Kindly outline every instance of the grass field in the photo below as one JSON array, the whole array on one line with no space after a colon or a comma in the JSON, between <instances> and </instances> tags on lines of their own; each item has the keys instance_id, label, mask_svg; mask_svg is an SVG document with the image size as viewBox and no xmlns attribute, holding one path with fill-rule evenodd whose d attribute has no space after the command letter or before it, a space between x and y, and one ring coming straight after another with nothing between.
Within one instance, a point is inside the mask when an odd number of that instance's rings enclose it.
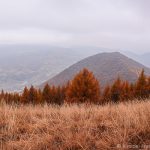
<instances>
[{"instance_id":1,"label":"grass field","mask_svg":"<svg viewBox=\"0 0 150 150\"><path fill-rule=\"evenodd\" d=\"M144 102L138 102L114 105L98 106L95 105L89 106L82 105L80 106L75 105L71 106L67 106L65 105L60 107L54 106L34 106L30 105L26 106L12 106L4 104L1 104L0 109L0 149L3 150L43 150L79 150L77 149L86 150L95 150L116 149L120 150L125 149L150 149L150 101L146 101Z\"/></svg>"}]
</instances>

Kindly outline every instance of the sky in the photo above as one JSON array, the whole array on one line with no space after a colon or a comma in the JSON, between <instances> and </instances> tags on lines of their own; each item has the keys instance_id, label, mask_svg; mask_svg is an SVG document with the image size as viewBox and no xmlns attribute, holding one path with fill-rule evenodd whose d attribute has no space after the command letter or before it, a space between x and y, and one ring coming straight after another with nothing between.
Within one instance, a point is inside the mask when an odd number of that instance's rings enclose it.
<instances>
[{"instance_id":1,"label":"sky","mask_svg":"<svg viewBox=\"0 0 150 150\"><path fill-rule=\"evenodd\" d=\"M0 44L46 44L66 47L79 46L88 46L103 47L107 48L116 49L128 50L134 52L150 52L150 0L0 0Z\"/></svg>"}]
</instances>

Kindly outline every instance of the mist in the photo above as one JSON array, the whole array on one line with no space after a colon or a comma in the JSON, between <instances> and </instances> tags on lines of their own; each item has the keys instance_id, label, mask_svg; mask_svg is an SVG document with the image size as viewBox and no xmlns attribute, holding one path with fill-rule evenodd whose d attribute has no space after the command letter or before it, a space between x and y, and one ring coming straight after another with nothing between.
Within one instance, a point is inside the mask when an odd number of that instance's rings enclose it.
<instances>
[{"instance_id":1,"label":"mist","mask_svg":"<svg viewBox=\"0 0 150 150\"><path fill-rule=\"evenodd\" d=\"M60 1L62 0L12 0L14 1L8 0L4 1L0 0L0 44L8 45L9 44L39 44L57 46L63 47L86 46L103 47L107 48L116 49L126 50L134 52L150 52L150 9L149 11L150 1L148 0L119 0L121 1L115 0L66 0Z\"/></svg>"}]
</instances>

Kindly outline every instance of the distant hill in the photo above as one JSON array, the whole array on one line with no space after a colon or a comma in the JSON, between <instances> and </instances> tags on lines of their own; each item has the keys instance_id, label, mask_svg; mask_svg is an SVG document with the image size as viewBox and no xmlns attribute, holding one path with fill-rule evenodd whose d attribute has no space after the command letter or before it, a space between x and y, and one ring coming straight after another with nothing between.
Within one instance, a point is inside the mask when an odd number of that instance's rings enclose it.
<instances>
[{"instance_id":1,"label":"distant hill","mask_svg":"<svg viewBox=\"0 0 150 150\"><path fill-rule=\"evenodd\" d=\"M149 52L142 54L136 54L128 51L124 51L123 53L133 59L139 62L148 67L150 67L150 52Z\"/></svg>"},{"instance_id":2,"label":"distant hill","mask_svg":"<svg viewBox=\"0 0 150 150\"><path fill-rule=\"evenodd\" d=\"M66 48L53 46L45 45L17 45L13 44L15 45L0 45L0 90L3 89L9 91L18 91L22 90L25 86L29 86L32 84L36 86L37 85L41 84L65 69L66 68L82 59L107 49L99 48L85 47Z\"/></svg>"},{"instance_id":3,"label":"distant hill","mask_svg":"<svg viewBox=\"0 0 150 150\"><path fill-rule=\"evenodd\" d=\"M142 63L149 67L150 65L150 53L146 53L142 55L141 55L138 60Z\"/></svg>"},{"instance_id":4,"label":"distant hill","mask_svg":"<svg viewBox=\"0 0 150 150\"><path fill-rule=\"evenodd\" d=\"M85 58L93 55L98 53L107 52L111 52L115 50L105 48L93 47L85 46L65 48L47 45L22 45L24 44L17 45L13 44L8 45L4 45L0 44L0 90L3 89L7 91L18 91L22 90L25 86L35 85L36 86L41 84L51 78L55 76L71 65ZM131 56L129 52L127 55L135 60L139 61L141 63L150 67L150 65L146 65L150 62L149 59L150 58L148 54L142 55L138 55L135 58L135 54Z\"/></svg>"},{"instance_id":5,"label":"distant hill","mask_svg":"<svg viewBox=\"0 0 150 150\"><path fill-rule=\"evenodd\" d=\"M134 82L137 78L143 67L143 70L144 68L146 74L150 75L150 69L139 63L133 60L118 52L113 52L111 53L102 53L91 56L80 61L71 66L63 71L40 86L41 88L47 83L51 85L62 85L66 83L73 78L75 74L76 74L82 69L86 67L87 68L91 71L93 72L96 77L100 82L102 86L112 83L117 77L118 76L120 76L122 79L127 80L131 82Z\"/></svg>"}]
</instances>

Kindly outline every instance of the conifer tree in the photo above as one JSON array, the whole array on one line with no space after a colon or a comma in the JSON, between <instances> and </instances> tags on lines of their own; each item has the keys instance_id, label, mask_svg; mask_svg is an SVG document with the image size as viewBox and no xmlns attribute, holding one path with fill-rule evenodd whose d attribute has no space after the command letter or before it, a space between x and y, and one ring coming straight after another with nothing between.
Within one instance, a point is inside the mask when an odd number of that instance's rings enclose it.
<instances>
[{"instance_id":1,"label":"conifer tree","mask_svg":"<svg viewBox=\"0 0 150 150\"><path fill-rule=\"evenodd\" d=\"M61 96L62 102L63 104L66 96L65 94L67 90L67 86L62 86L61 89Z\"/></svg>"},{"instance_id":2,"label":"conifer tree","mask_svg":"<svg viewBox=\"0 0 150 150\"><path fill-rule=\"evenodd\" d=\"M23 103L24 104L29 103L29 91L27 87L25 87L21 96L21 103Z\"/></svg>"},{"instance_id":3,"label":"conifer tree","mask_svg":"<svg viewBox=\"0 0 150 150\"><path fill-rule=\"evenodd\" d=\"M111 98L111 89L109 85L107 85L104 89L102 96L101 101L100 103L104 104L110 102Z\"/></svg>"},{"instance_id":4,"label":"conifer tree","mask_svg":"<svg viewBox=\"0 0 150 150\"><path fill-rule=\"evenodd\" d=\"M41 89L38 89L37 92L37 99L36 103L39 104L43 104L44 102L42 98L42 93Z\"/></svg>"},{"instance_id":5,"label":"conifer tree","mask_svg":"<svg viewBox=\"0 0 150 150\"><path fill-rule=\"evenodd\" d=\"M10 95L11 99L12 99L13 103L18 104L20 104L21 100L20 95L18 93L14 93Z\"/></svg>"},{"instance_id":6,"label":"conifer tree","mask_svg":"<svg viewBox=\"0 0 150 150\"><path fill-rule=\"evenodd\" d=\"M42 101L45 102L50 103L51 101L51 97L50 86L47 84L46 84L43 90L42 95Z\"/></svg>"},{"instance_id":7,"label":"conifer tree","mask_svg":"<svg viewBox=\"0 0 150 150\"><path fill-rule=\"evenodd\" d=\"M54 86L53 85L50 89L51 93L51 99L50 103L53 104L57 103L56 102L56 100L57 88Z\"/></svg>"},{"instance_id":8,"label":"conifer tree","mask_svg":"<svg viewBox=\"0 0 150 150\"><path fill-rule=\"evenodd\" d=\"M130 87L128 81L124 81L126 82L123 82L122 86L122 90L121 94L122 92L121 97L121 101L128 100L131 98L130 89Z\"/></svg>"},{"instance_id":9,"label":"conifer tree","mask_svg":"<svg viewBox=\"0 0 150 150\"><path fill-rule=\"evenodd\" d=\"M146 90L147 94L146 92L147 98L150 98L150 77L147 77L147 81Z\"/></svg>"},{"instance_id":10,"label":"conifer tree","mask_svg":"<svg viewBox=\"0 0 150 150\"><path fill-rule=\"evenodd\" d=\"M130 99L132 100L136 98L135 93L135 87L136 87L135 83L130 83L129 87L130 93Z\"/></svg>"},{"instance_id":11,"label":"conifer tree","mask_svg":"<svg viewBox=\"0 0 150 150\"><path fill-rule=\"evenodd\" d=\"M113 84L111 88L111 97L112 101L116 103L120 101L122 92L122 82L119 76L117 79Z\"/></svg>"},{"instance_id":12,"label":"conifer tree","mask_svg":"<svg viewBox=\"0 0 150 150\"><path fill-rule=\"evenodd\" d=\"M87 102L88 103L97 103L99 102L100 94L100 88L99 83L95 77L94 77L93 73L89 71L85 68L79 72L69 84L66 94L67 99L66 97L67 102L72 103L72 102L81 103Z\"/></svg>"},{"instance_id":13,"label":"conifer tree","mask_svg":"<svg viewBox=\"0 0 150 150\"><path fill-rule=\"evenodd\" d=\"M146 77L144 73L144 69L143 69L137 81L136 86L135 93L137 97L137 98L141 99L142 98L146 98L146 86L147 82L146 81Z\"/></svg>"},{"instance_id":14,"label":"conifer tree","mask_svg":"<svg viewBox=\"0 0 150 150\"><path fill-rule=\"evenodd\" d=\"M2 101L6 101L4 99L4 91L2 90L0 94L0 102Z\"/></svg>"},{"instance_id":15,"label":"conifer tree","mask_svg":"<svg viewBox=\"0 0 150 150\"><path fill-rule=\"evenodd\" d=\"M38 100L38 95L37 90L33 87L35 86L31 86L29 90L29 102L33 104L36 104Z\"/></svg>"},{"instance_id":16,"label":"conifer tree","mask_svg":"<svg viewBox=\"0 0 150 150\"><path fill-rule=\"evenodd\" d=\"M56 104L61 105L63 103L64 99L63 94L64 96L63 91L63 90L59 85L56 89L55 102Z\"/></svg>"}]
</instances>

